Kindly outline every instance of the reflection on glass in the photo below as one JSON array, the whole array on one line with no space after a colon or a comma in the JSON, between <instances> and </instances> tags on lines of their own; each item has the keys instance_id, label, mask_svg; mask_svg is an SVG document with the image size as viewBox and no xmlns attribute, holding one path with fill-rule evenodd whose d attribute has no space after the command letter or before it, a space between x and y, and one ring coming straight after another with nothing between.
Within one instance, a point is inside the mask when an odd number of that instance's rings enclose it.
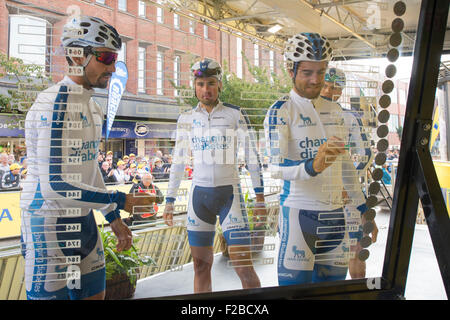
<instances>
[{"instance_id":1,"label":"reflection on glass","mask_svg":"<svg viewBox=\"0 0 450 320\"><path fill-rule=\"evenodd\" d=\"M174 15L174 28L168 36L166 26L152 25L161 38L157 46L146 45L154 41L142 35L128 37L127 61L141 61L143 47L131 39L139 39L145 47L146 63L138 63L130 74L118 113L108 143L98 142L102 151L111 151L106 157L105 170L119 170L126 182L106 187L137 195L159 190L161 200L149 209L136 206L128 213L121 211L123 217L135 234L137 255L151 257L155 262L133 267L129 277L138 276L135 297L165 296L203 292L309 283L380 276L400 146L415 35L420 5L418 1L393 2L376 0L344 4L310 1L308 33L296 22L296 29L284 27L278 31L290 41L276 47L266 47L263 41L250 42L245 33L230 35L215 29L212 21L208 31L208 41L178 29L178 15ZM27 54L19 44L29 42L27 36L19 37L26 20L18 20L10 51L20 57ZM58 82L66 70L65 53L55 50L53 82ZM440 144L432 145L434 154L444 156L445 137L433 130L432 139ZM441 83L439 99L448 100L448 82ZM105 109L107 90L94 97ZM65 147L80 151L87 148L71 140ZM98 224L105 222L101 212L93 210ZM262 12L261 7L249 8L246 16ZM18 101L16 109L26 112L25 101ZM66 281L71 274L62 271L61 281ZM29 87L19 85L18 92L31 91ZM69 177L85 182L92 177ZM153 177L150 184L146 182L150 171ZM319 7L326 8L323 15L317 12ZM43 127L48 119L38 118ZM277 18L290 19L281 12ZM102 259L100 249L94 258ZM119 34L126 34L117 23ZM223 48L219 55L214 46ZM78 112L75 103L69 107ZM142 24L151 22L139 19Z\"/></svg>"}]
</instances>

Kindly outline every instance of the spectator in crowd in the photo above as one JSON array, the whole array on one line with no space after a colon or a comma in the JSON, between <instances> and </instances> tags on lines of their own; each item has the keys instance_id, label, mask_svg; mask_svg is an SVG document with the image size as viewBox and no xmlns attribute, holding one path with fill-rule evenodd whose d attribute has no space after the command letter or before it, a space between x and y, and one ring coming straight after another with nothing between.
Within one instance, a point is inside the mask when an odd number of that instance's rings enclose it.
<instances>
[{"instance_id":1,"label":"spectator in crowd","mask_svg":"<svg viewBox=\"0 0 450 320\"><path fill-rule=\"evenodd\" d=\"M21 167L20 171L21 179L25 179L27 171L28 163L27 164L27 159L28 158L24 157L21 162Z\"/></svg>"},{"instance_id":2,"label":"spectator in crowd","mask_svg":"<svg viewBox=\"0 0 450 320\"><path fill-rule=\"evenodd\" d=\"M1 153L0 156L0 171L3 171L1 173L5 173L9 171L8 156L8 154L6 153Z\"/></svg>"},{"instance_id":3,"label":"spectator in crowd","mask_svg":"<svg viewBox=\"0 0 450 320\"><path fill-rule=\"evenodd\" d=\"M126 168L128 169L130 164L129 161L129 157L128 155L124 155L122 159L123 163L124 161L125 167Z\"/></svg>"},{"instance_id":4,"label":"spectator in crowd","mask_svg":"<svg viewBox=\"0 0 450 320\"><path fill-rule=\"evenodd\" d=\"M141 178L137 171L137 167L135 163L132 163L129 168L130 181L134 183L138 183L141 179Z\"/></svg>"},{"instance_id":5,"label":"spectator in crowd","mask_svg":"<svg viewBox=\"0 0 450 320\"><path fill-rule=\"evenodd\" d=\"M114 178L113 170L110 170L110 166L109 162L105 161L102 164L101 170L100 170L102 174L104 182L107 183L114 183L117 181L115 177Z\"/></svg>"},{"instance_id":6,"label":"spectator in crowd","mask_svg":"<svg viewBox=\"0 0 450 320\"><path fill-rule=\"evenodd\" d=\"M156 181L164 179L168 179L169 175L167 171L164 169L162 160L160 158L156 157L155 157L153 161L153 165L154 165L152 173L154 177L155 181Z\"/></svg>"},{"instance_id":7,"label":"spectator in crowd","mask_svg":"<svg viewBox=\"0 0 450 320\"><path fill-rule=\"evenodd\" d=\"M97 159L99 166L100 169L102 166L102 164L104 160L104 156L102 152L100 150L98 153Z\"/></svg>"},{"instance_id":8,"label":"spectator in crowd","mask_svg":"<svg viewBox=\"0 0 450 320\"><path fill-rule=\"evenodd\" d=\"M20 179L20 172L21 166L16 163L12 163L9 168L10 169L9 171L4 173L1 180L1 188L4 189L8 189L17 188L19 187Z\"/></svg>"},{"instance_id":9,"label":"spectator in crowd","mask_svg":"<svg viewBox=\"0 0 450 320\"><path fill-rule=\"evenodd\" d=\"M105 162L106 160L109 164L110 165L109 170L112 170L116 168L116 164L114 163L113 162L113 156L112 151L108 151L106 155L106 157Z\"/></svg>"},{"instance_id":10,"label":"spectator in crowd","mask_svg":"<svg viewBox=\"0 0 450 320\"><path fill-rule=\"evenodd\" d=\"M128 218L124 221L129 225L136 221L143 222L150 220L156 220L156 216L158 211L158 204L163 203L164 197L162 193L158 187L153 183L153 176L149 173L145 173L142 178L140 182L133 185L129 193L148 193L156 195L156 201L150 209L150 211L148 206L140 210L139 207L135 207L135 212Z\"/></svg>"},{"instance_id":11,"label":"spectator in crowd","mask_svg":"<svg viewBox=\"0 0 450 320\"><path fill-rule=\"evenodd\" d=\"M15 157L13 153L12 153L8 155L8 164L11 165L15 163Z\"/></svg>"},{"instance_id":12,"label":"spectator in crowd","mask_svg":"<svg viewBox=\"0 0 450 320\"><path fill-rule=\"evenodd\" d=\"M166 160L166 161L163 165L163 167L167 175L167 179L169 177L171 165L172 165L172 160L173 160L171 155L167 155Z\"/></svg>"},{"instance_id":13,"label":"spectator in crowd","mask_svg":"<svg viewBox=\"0 0 450 320\"><path fill-rule=\"evenodd\" d=\"M116 179L117 183L122 184L123 184L129 181L130 179L130 177L128 173L128 169L125 166L125 162L121 160L120 159L117 163L117 168L113 170L115 179Z\"/></svg>"},{"instance_id":14,"label":"spectator in crowd","mask_svg":"<svg viewBox=\"0 0 450 320\"><path fill-rule=\"evenodd\" d=\"M135 163L137 167L138 163L136 162L136 158L135 154L131 153L130 152L129 159L129 165L132 165L130 164Z\"/></svg>"},{"instance_id":15,"label":"spectator in crowd","mask_svg":"<svg viewBox=\"0 0 450 320\"><path fill-rule=\"evenodd\" d=\"M388 164L386 163L384 163L382 167L383 173L383 175L382 180L385 185L391 185L391 170Z\"/></svg>"}]
</instances>

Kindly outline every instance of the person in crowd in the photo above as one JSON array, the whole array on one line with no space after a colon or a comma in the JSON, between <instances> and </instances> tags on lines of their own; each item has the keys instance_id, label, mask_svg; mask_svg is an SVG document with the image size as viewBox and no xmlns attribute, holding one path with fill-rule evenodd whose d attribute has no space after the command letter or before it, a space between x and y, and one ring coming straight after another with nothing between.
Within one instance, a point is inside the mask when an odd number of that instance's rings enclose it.
<instances>
[{"instance_id":1,"label":"person in crowd","mask_svg":"<svg viewBox=\"0 0 450 320\"><path fill-rule=\"evenodd\" d=\"M10 164L8 164L8 154L4 152L0 154L0 173L5 173L9 171L10 170L9 168Z\"/></svg>"},{"instance_id":2,"label":"person in crowd","mask_svg":"<svg viewBox=\"0 0 450 320\"><path fill-rule=\"evenodd\" d=\"M103 164L104 158L105 158L103 153L100 150L97 155L97 159L99 167L100 169L102 166L102 162Z\"/></svg>"},{"instance_id":3,"label":"person in crowd","mask_svg":"<svg viewBox=\"0 0 450 320\"><path fill-rule=\"evenodd\" d=\"M137 171L137 167L135 163L132 163L129 168L130 181L136 184L137 182L138 184L141 179L141 176L139 175Z\"/></svg>"},{"instance_id":4,"label":"person in crowd","mask_svg":"<svg viewBox=\"0 0 450 320\"><path fill-rule=\"evenodd\" d=\"M21 178L20 172L21 166L17 163L12 163L9 168L10 169L9 171L4 173L1 179L1 188L4 189L12 189L19 188L20 182L20 176Z\"/></svg>"},{"instance_id":5,"label":"person in crowd","mask_svg":"<svg viewBox=\"0 0 450 320\"><path fill-rule=\"evenodd\" d=\"M137 167L138 164L136 160L136 155L134 153L130 153L129 156L129 162L127 162L131 165L133 163L135 163Z\"/></svg>"},{"instance_id":6,"label":"person in crowd","mask_svg":"<svg viewBox=\"0 0 450 320\"><path fill-rule=\"evenodd\" d=\"M106 160L109 164L109 169L110 171L116 168L117 167L116 163L113 162L113 155L112 151L108 151L106 155L105 162Z\"/></svg>"},{"instance_id":7,"label":"person in crowd","mask_svg":"<svg viewBox=\"0 0 450 320\"><path fill-rule=\"evenodd\" d=\"M128 169L130 164L129 161L129 157L128 155L124 155L122 159L123 163L124 161L125 167L126 168Z\"/></svg>"},{"instance_id":8,"label":"person in crowd","mask_svg":"<svg viewBox=\"0 0 450 320\"><path fill-rule=\"evenodd\" d=\"M16 162L15 159L15 157L13 153L9 153L11 154L8 154L8 164L11 165Z\"/></svg>"},{"instance_id":9,"label":"person in crowd","mask_svg":"<svg viewBox=\"0 0 450 320\"><path fill-rule=\"evenodd\" d=\"M105 183L116 183L117 181L114 175L114 170L111 170L110 167L110 163L106 161L105 160L102 164L101 171L102 176Z\"/></svg>"},{"instance_id":10,"label":"person in crowd","mask_svg":"<svg viewBox=\"0 0 450 320\"><path fill-rule=\"evenodd\" d=\"M382 180L385 185L391 185L391 179L392 181L391 174L391 168L388 163L384 163L382 167L383 175Z\"/></svg>"},{"instance_id":11,"label":"person in crowd","mask_svg":"<svg viewBox=\"0 0 450 320\"><path fill-rule=\"evenodd\" d=\"M117 163L117 168L112 171L114 172L113 174L115 178L117 183L122 184L124 184L130 180L130 177L128 173L128 169L125 166L125 162L124 162L121 160L120 159Z\"/></svg>"},{"instance_id":12,"label":"person in crowd","mask_svg":"<svg viewBox=\"0 0 450 320\"><path fill-rule=\"evenodd\" d=\"M149 173L145 173L139 183L135 183L132 187L129 192L132 193L148 193L156 195L156 201L151 208L146 207L141 209L136 207L133 215L131 215L129 220L125 223L129 224L137 221L141 223L151 220L156 220L159 209L158 204L162 204L164 200L164 196L160 190L153 182L153 176Z\"/></svg>"},{"instance_id":13,"label":"person in crowd","mask_svg":"<svg viewBox=\"0 0 450 320\"><path fill-rule=\"evenodd\" d=\"M159 181L165 179L167 179L169 176L166 170L164 169L162 160L160 158L156 157L153 160L153 168L152 173L154 177L155 181Z\"/></svg>"}]
</instances>

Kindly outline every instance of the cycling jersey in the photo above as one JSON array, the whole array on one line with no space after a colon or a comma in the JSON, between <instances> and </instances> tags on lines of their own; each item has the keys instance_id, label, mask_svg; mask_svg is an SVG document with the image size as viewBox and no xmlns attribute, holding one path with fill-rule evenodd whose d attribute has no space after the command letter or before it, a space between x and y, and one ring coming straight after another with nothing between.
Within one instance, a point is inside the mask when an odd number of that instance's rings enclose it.
<instances>
[{"instance_id":1,"label":"cycling jersey","mask_svg":"<svg viewBox=\"0 0 450 320\"><path fill-rule=\"evenodd\" d=\"M77 85L66 76L62 81L40 93L27 115L25 122L25 134L28 163L28 172L21 194L23 251L26 265L25 278L28 299L67 298L69 294L72 298L82 298L98 293L104 289L104 263L102 246L93 214L92 209L100 210L109 223L120 216L119 210L124 208L125 200L125 193L106 190L97 161L97 154L101 136L103 117L102 108L91 99L94 90L87 90ZM66 271L73 263L79 266L81 274L81 291L67 290L66 281L60 281Z\"/></svg>"},{"instance_id":2,"label":"cycling jersey","mask_svg":"<svg viewBox=\"0 0 450 320\"><path fill-rule=\"evenodd\" d=\"M362 237L361 226L361 214L366 210L365 199L362 193L357 172L347 152L337 157L331 165L320 173L314 171L313 162L320 146L333 136L342 140L349 149L349 132L342 114L342 110L338 104L319 98L312 100L301 97L292 89L288 98L272 105L268 111L264 124L271 158L270 166L272 178L283 179L283 186L280 196L280 213L279 220L281 241L278 259L278 284L283 285L332 280L345 279L349 256L348 249L354 238L358 240ZM349 202L344 212L343 193L344 189L350 197Z\"/></svg>"},{"instance_id":3,"label":"cycling jersey","mask_svg":"<svg viewBox=\"0 0 450 320\"><path fill-rule=\"evenodd\" d=\"M264 188L262 178L261 167L257 151L255 135L250 127L250 123L245 111L236 106L220 102L209 113L199 105L191 111L181 114L178 120L176 143L170 174L168 192L166 201L170 203L175 201L178 189L185 170L186 157L191 149L193 160L193 178L189 201L187 219L187 226L189 241L192 246L212 246L216 220L218 214L227 244L249 244L247 217L241 191L237 163L237 154L240 145L244 147L246 163L250 172L252 183L255 193L264 193Z\"/></svg>"},{"instance_id":4,"label":"cycling jersey","mask_svg":"<svg viewBox=\"0 0 450 320\"><path fill-rule=\"evenodd\" d=\"M250 127L250 122L244 110L236 106L230 104L219 102L210 113L199 105L194 109L180 115L177 124L176 142L170 174L168 190L166 201L171 202L175 201L177 190L184 175L185 165L188 161L189 149L192 153L193 161L193 184L203 187L213 187L239 184L239 177L237 165L237 153L241 144L245 151L245 158L252 180L252 184L256 194L264 192L260 161L256 146L257 141L254 133Z\"/></svg>"}]
</instances>

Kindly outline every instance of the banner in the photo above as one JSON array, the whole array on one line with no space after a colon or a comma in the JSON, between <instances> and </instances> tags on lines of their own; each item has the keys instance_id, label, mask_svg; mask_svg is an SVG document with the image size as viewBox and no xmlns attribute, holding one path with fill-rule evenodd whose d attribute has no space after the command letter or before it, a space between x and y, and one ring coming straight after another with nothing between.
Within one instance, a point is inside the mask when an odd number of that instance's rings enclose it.
<instances>
[{"instance_id":1,"label":"banner","mask_svg":"<svg viewBox=\"0 0 450 320\"><path fill-rule=\"evenodd\" d=\"M106 129L106 138L107 140L121 99L122 95L125 90L128 77L128 71L126 66L124 62L118 61L115 66L116 70L112 75L110 82L109 89L107 110Z\"/></svg>"}]
</instances>

